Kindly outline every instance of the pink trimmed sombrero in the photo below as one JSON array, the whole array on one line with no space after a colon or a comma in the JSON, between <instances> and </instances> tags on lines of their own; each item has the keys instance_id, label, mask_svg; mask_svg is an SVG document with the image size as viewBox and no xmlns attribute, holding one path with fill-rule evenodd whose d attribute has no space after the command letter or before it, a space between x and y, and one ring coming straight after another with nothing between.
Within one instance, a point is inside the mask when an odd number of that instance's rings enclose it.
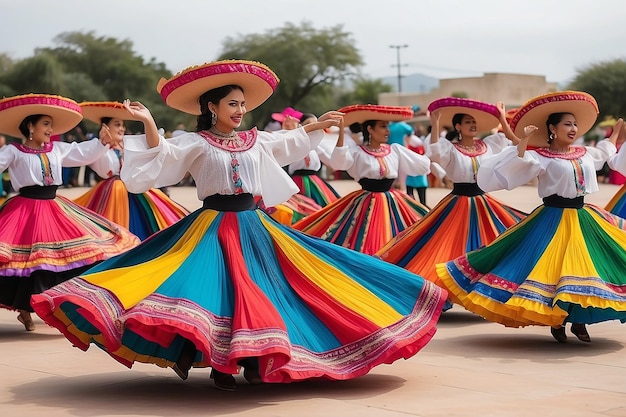
<instances>
[{"instance_id":1,"label":"pink trimmed sombrero","mask_svg":"<svg viewBox=\"0 0 626 417\"><path fill-rule=\"evenodd\" d=\"M0 132L18 138L22 138L23 136L19 129L20 123L28 116L40 114L52 117L53 121L53 127L52 131L53 135L63 134L75 127L83 119L81 108L74 100L56 95L40 94L29 94L5 98L0 101Z\"/></svg>"},{"instance_id":2,"label":"pink trimmed sombrero","mask_svg":"<svg viewBox=\"0 0 626 417\"><path fill-rule=\"evenodd\" d=\"M162 78L157 85L157 90L167 105L173 108L189 114L200 115L200 109L198 100L201 95L210 90L219 87L232 84L243 87L247 111L249 111L259 106L272 95L279 82L278 78L274 72L266 66L257 62L241 60L225 60L207 63L202 65L189 67L168 79Z\"/></svg>"},{"instance_id":3,"label":"pink trimmed sombrero","mask_svg":"<svg viewBox=\"0 0 626 417\"><path fill-rule=\"evenodd\" d=\"M131 115L121 102L104 101L102 102L84 102L78 103L82 110L83 116L86 119L99 124L101 123L102 118L115 118L123 120L138 120L137 118Z\"/></svg>"},{"instance_id":4,"label":"pink trimmed sombrero","mask_svg":"<svg viewBox=\"0 0 626 417\"><path fill-rule=\"evenodd\" d=\"M454 114L466 114L471 116L476 120L478 132L486 132L498 127L500 123L499 118L500 112L496 106L491 104L475 100L465 98L449 97L445 97L432 101L427 108L430 113L437 111L441 112L441 117L440 121L442 125L451 125Z\"/></svg>"},{"instance_id":5,"label":"pink trimmed sombrero","mask_svg":"<svg viewBox=\"0 0 626 417\"><path fill-rule=\"evenodd\" d=\"M524 126L531 125L535 125L538 129L529 140L528 145L536 147L548 147L548 133L546 122L550 114L555 113L570 113L575 116L578 129L579 136L585 135L595 124L599 111L596 100L588 93L576 91L561 91L547 94L536 97L528 101L523 105L519 109L510 122L510 126L517 136L522 137Z\"/></svg>"},{"instance_id":6,"label":"pink trimmed sombrero","mask_svg":"<svg viewBox=\"0 0 626 417\"><path fill-rule=\"evenodd\" d=\"M344 124L348 126L354 123L363 123L369 120L388 121L396 121L407 120L413 117L413 109L409 106L391 106L366 104L366 105L357 104L344 107L337 111L344 113Z\"/></svg>"}]
</instances>

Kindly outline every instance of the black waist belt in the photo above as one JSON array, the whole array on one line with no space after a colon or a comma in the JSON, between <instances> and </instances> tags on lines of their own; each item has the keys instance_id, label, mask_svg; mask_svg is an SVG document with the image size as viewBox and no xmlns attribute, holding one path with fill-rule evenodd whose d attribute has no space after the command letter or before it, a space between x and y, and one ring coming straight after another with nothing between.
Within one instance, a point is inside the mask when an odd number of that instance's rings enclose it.
<instances>
[{"instance_id":1,"label":"black waist belt","mask_svg":"<svg viewBox=\"0 0 626 417\"><path fill-rule=\"evenodd\" d=\"M316 175L318 171L301 169L295 171L290 175L295 176L309 176Z\"/></svg>"},{"instance_id":2,"label":"black waist belt","mask_svg":"<svg viewBox=\"0 0 626 417\"><path fill-rule=\"evenodd\" d=\"M574 208L579 209L584 206L584 197L582 196L570 199L571 198L566 198L553 194L542 199L545 206L551 207L564 208Z\"/></svg>"},{"instance_id":3,"label":"black waist belt","mask_svg":"<svg viewBox=\"0 0 626 417\"><path fill-rule=\"evenodd\" d=\"M257 208L253 195L245 192L244 194L238 194L226 195L216 194L206 197L203 201L203 208L207 209L211 209L219 211L240 211L253 210Z\"/></svg>"},{"instance_id":4,"label":"black waist belt","mask_svg":"<svg viewBox=\"0 0 626 417\"><path fill-rule=\"evenodd\" d=\"M364 190L372 192L385 192L390 190L395 180L394 178L390 179L386 178L382 179L374 179L362 178L358 181L362 188Z\"/></svg>"},{"instance_id":5,"label":"black waist belt","mask_svg":"<svg viewBox=\"0 0 626 417\"><path fill-rule=\"evenodd\" d=\"M50 200L56 198L57 185L47 186L28 186L20 188L19 193L20 196L33 199L44 200Z\"/></svg>"},{"instance_id":6,"label":"black waist belt","mask_svg":"<svg viewBox=\"0 0 626 417\"><path fill-rule=\"evenodd\" d=\"M453 183L453 189L451 194L455 195L470 196L475 196L484 194L484 191L479 187L477 183Z\"/></svg>"}]
</instances>

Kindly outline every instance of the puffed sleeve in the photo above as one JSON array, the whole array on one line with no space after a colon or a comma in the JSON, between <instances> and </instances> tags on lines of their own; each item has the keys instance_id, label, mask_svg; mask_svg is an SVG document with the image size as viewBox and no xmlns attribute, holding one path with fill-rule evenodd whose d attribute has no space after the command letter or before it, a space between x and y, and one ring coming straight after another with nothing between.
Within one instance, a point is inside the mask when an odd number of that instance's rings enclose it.
<instances>
[{"instance_id":1,"label":"puffed sleeve","mask_svg":"<svg viewBox=\"0 0 626 417\"><path fill-rule=\"evenodd\" d=\"M423 155L421 155L399 144L391 144L393 151L399 153L399 172L403 174L413 176L430 174L430 159Z\"/></svg>"},{"instance_id":2,"label":"puffed sleeve","mask_svg":"<svg viewBox=\"0 0 626 417\"><path fill-rule=\"evenodd\" d=\"M439 140L435 143L429 143L426 147L426 155L431 161L436 162L441 165L444 169L448 166L450 162L451 152L453 146L451 142L446 139L439 138Z\"/></svg>"},{"instance_id":3,"label":"puffed sleeve","mask_svg":"<svg viewBox=\"0 0 626 417\"><path fill-rule=\"evenodd\" d=\"M604 165L612 156L616 154L617 150L615 145L607 139L605 139L598 142L595 147L586 146L587 153L592 157L596 171L601 170Z\"/></svg>"},{"instance_id":4,"label":"puffed sleeve","mask_svg":"<svg viewBox=\"0 0 626 417\"><path fill-rule=\"evenodd\" d=\"M323 137L323 131L317 130L307 134L303 127L291 130L283 130L271 132L259 131L257 136L261 140L260 144L266 151L272 155L279 165L284 166L304 158L307 156L311 149L315 149L319 144Z\"/></svg>"},{"instance_id":5,"label":"puffed sleeve","mask_svg":"<svg viewBox=\"0 0 626 417\"><path fill-rule=\"evenodd\" d=\"M0 149L0 172L5 171L14 159L15 155L13 151L14 146L13 146L6 145L1 148Z\"/></svg>"},{"instance_id":6,"label":"puffed sleeve","mask_svg":"<svg viewBox=\"0 0 626 417\"><path fill-rule=\"evenodd\" d=\"M525 185L534 178L538 176L542 169L538 160L530 152L526 151L521 159L518 155L518 151L517 147L509 147L498 154L482 160L477 175L477 183L480 188L486 192L488 192L504 189L511 190L519 186Z\"/></svg>"},{"instance_id":7,"label":"puffed sleeve","mask_svg":"<svg viewBox=\"0 0 626 417\"><path fill-rule=\"evenodd\" d=\"M352 167L354 163L354 158L352 152L355 148L351 146L343 146L341 147L335 147L331 155L330 162L330 166L335 170L345 171Z\"/></svg>"},{"instance_id":8,"label":"puffed sleeve","mask_svg":"<svg viewBox=\"0 0 626 417\"><path fill-rule=\"evenodd\" d=\"M85 165L89 165L101 157L110 149L108 145L104 145L98 140L93 139L83 142L74 142L70 143L62 142L55 142L54 146L59 154L62 162L62 166L67 167L75 167Z\"/></svg>"},{"instance_id":9,"label":"puffed sleeve","mask_svg":"<svg viewBox=\"0 0 626 417\"><path fill-rule=\"evenodd\" d=\"M110 148L106 153L88 166L100 177L105 179L118 174L120 169L120 160L116 153Z\"/></svg>"},{"instance_id":10,"label":"puffed sleeve","mask_svg":"<svg viewBox=\"0 0 626 417\"><path fill-rule=\"evenodd\" d=\"M512 145L512 141L507 138L503 133L497 131L497 133L484 137L482 141L489 145L493 152L494 153L498 153L508 147Z\"/></svg>"},{"instance_id":11,"label":"puffed sleeve","mask_svg":"<svg viewBox=\"0 0 626 417\"><path fill-rule=\"evenodd\" d=\"M611 169L620 173L623 175L626 175L626 146L622 145L617 153L609 158L607 162Z\"/></svg>"},{"instance_id":12,"label":"puffed sleeve","mask_svg":"<svg viewBox=\"0 0 626 417\"><path fill-rule=\"evenodd\" d=\"M124 163L120 173L120 177L131 193L141 193L153 188L157 188L178 183L182 180L197 157L201 155L203 150L203 142L197 139L196 133L187 133L171 139L160 138L159 144L152 148L148 147L145 135L124 136Z\"/></svg>"}]
</instances>

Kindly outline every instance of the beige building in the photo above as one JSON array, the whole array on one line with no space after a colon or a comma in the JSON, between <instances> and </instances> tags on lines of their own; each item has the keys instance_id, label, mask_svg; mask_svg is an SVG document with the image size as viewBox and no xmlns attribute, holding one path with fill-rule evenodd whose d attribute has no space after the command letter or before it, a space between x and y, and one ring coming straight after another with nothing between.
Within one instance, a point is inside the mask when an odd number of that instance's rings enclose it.
<instances>
[{"instance_id":1,"label":"beige building","mask_svg":"<svg viewBox=\"0 0 626 417\"><path fill-rule=\"evenodd\" d=\"M501 73L486 73L481 77L441 79L438 88L427 93L383 93L379 95L379 105L398 105L409 106L418 105L422 110L426 110L429 104L436 99L451 96L465 97L493 104L499 101L504 102L507 108L519 107L529 99L542 94L558 91L557 83L546 82L545 76Z\"/></svg>"}]
</instances>

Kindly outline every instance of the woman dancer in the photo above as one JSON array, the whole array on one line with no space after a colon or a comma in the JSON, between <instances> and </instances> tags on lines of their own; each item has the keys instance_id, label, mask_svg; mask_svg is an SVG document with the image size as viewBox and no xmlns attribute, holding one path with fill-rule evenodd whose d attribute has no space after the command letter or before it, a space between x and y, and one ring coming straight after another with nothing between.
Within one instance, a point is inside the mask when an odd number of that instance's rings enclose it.
<instances>
[{"instance_id":1,"label":"woman dancer","mask_svg":"<svg viewBox=\"0 0 626 417\"><path fill-rule=\"evenodd\" d=\"M293 130L277 132L236 131L245 113L263 103L272 94L279 80L268 67L254 61L227 60L191 67L159 83L158 90L168 106L198 116L197 130L165 141L159 134L150 112L140 102L125 103L130 112L144 123L146 137L124 137L125 162L120 175L131 192L140 192L156 186L174 184L190 171L204 206L126 253L34 298L33 307L46 322L58 328L75 345L86 350L92 341L129 368L136 361L172 367L183 380L191 367L211 367L216 388L235 390L238 367L245 366L244 377L250 382L291 382L309 378L350 379L367 373L374 366L414 355L431 339L446 295L444 290L404 270L381 261L305 235L276 222L255 206L254 195L261 195L270 206L284 201L299 190L282 167L305 156L322 137L322 129L337 125L342 113L332 112L321 116L319 121Z\"/></svg>"},{"instance_id":2,"label":"woman dancer","mask_svg":"<svg viewBox=\"0 0 626 417\"><path fill-rule=\"evenodd\" d=\"M560 342L567 342L564 322L572 322L571 331L580 341L591 342L585 325L615 319L626 322L626 234L617 226L618 220L607 212L584 202L584 195L598 191L596 172L616 151L615 143L622 132L622 122L610 138L599 142L595 147L572 146L573 142L588 131L595 122L598 112L596 100L586 92L566 91L540 96L532 99L522 106L510 123L517 136L526 135L517 146L509 148L496 157L485 162L478 174L478 184L483 190L511 189L527 183L534 178L538 178L538 193L544 204L535 209L528 217L508 230L487 246L437 266L438 274L453 300L489 320L513 327L532 325L550 326L553 337ZM537 129L530 140L528 134Z\"/></svg>"},{"instance_id":3,"label":"woman dancer","mask_svg":"<svg viewBox=\"0 0 626 417\"><path fill-rule=\"evenodd\" d=\"M483 160L501 152L509 146L510 142L504 135L496 134L480 139L477 135L487 132L501 124L506 124L503 104L497 106L474 100L449 97L436 100L429 105L432 132L439 132L441 123L451 123L454 129L450 140L441 140L437 134L431 135L426 154L432 161L440 165L454 184L453 190L445 197L420 221L385 245L377 254L381 259L400 266L441 285L438 280L435 265L455 258L489 243L505 230L524 218L525 214L502 203L482 190L476 183L476 175Z\"/></svg>"},{"instance_id":4,"label":"woman dancer","mask_svg":"<svg viewBox=\"0 0 626 417\"><path fill-rule=\"evenodd\" d=\"M389 120L405 120L413 116L412 107L368 105L353 105L338 110L345 113L344 124L361 123L364 140L364 144L360 146L343 146L343 140L338 141L331 158L333 168L346 171L363 187L343 197L326 207L294 224L293 227L308 234L366 254L373 254L391 239L424 216L428 209L405 193L391 187L399 175L421 175L429 173L430 162L428 158L412 151L400 144L387 145L389 133Z\"/></svg>"},{"instance_id":5,"label":"woman dancer","mask_svg":"<svg viewBox=\"0 0 626 417\"><path fill-rule=\"evenodd\" d=\"M123 149L110 149L107 153L105 158L100 158L89 166L103 179L86 193L73 201L78 204L94 211L114 222L128 229L142 240L156 232L171 225L188 214L188 210L172 200L160 190L154 188L140 194L130 193L119 177L123 159ZM109 136L116 142L121 142L126 130L124 120L134 120L120 102L84 102L80 104L84 118L101 125L100 136Z\"/></svg>"},{"instance_id":6,"label":"woman dancer","mask_svg":"<svg viewBox=\"0 0 626 417\"><path fill-rule=\"evenodd\" d=\"M8 168L13 189L19 193L5 202L0 209L0 306L19 311L18 319L28 332L35 329L31 314L30 297L81 273L101 261L123 252L138 244L138 239L128 231L89 210L83 208L56 194L57 187L62 184L62 167L74 167L88 164L103 156L110 147L98 140L80 143L50 142L50 136L65 133L76 126L82 118L81 109L73 100L58 96L42 94L30 94L0 99L0 132L16 137L23 137L23 143L13 143L0 149L0 173Z\"/></svg>"}]
</instances>

